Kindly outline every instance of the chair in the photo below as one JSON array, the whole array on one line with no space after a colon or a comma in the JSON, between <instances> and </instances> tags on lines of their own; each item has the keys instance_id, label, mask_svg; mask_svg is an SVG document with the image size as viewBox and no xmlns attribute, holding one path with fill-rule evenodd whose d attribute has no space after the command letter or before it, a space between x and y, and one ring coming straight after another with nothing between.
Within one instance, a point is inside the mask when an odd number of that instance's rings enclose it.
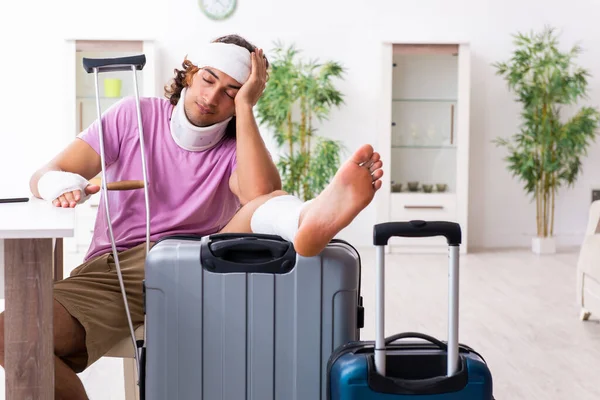
<instances>
[{"instance_id":1,"label":"chair","mask_svg":"<svg viewBox=\"0 0 600 400\"><path fill-rule=\"evenodd\" d=\"M140 400L139 389L136 379L136 367L134 349L130 335L128 335L104 355L106 357L123 358L124 375L125 397L126 400ZM143 339L144 333L144 326L142 325L135 330L135 335L137 340Z\"/></svg>"},{"instance_id":2,"label":"chair","mask_svg":"<svg viewBox=\"0 0 600 400\"><path fill-rule=\"evenodd\" d=\"M600 315L600 200L592 202L589 210L589 214L586 232L580 250L577 266L577 300L581 307L581 312L580 316L581 320L588 320L591 314L596 314Z\"/></svg>"}]
</instances>

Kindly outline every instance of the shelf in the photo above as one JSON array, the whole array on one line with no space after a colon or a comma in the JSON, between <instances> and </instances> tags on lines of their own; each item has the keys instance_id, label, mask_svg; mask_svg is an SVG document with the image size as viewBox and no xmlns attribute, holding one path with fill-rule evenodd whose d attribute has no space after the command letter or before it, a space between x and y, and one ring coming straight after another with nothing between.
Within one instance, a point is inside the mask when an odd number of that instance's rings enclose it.
<instances>
[{"instance_id":1,"label":"shelf","mask_svg":"<svg viewBox=\"0 0 600 400\"><path fill-rule=\"evenodd\" d=\"M452 99L432 98L407 98L405 99L392 99L393 102L436 102L453 103L457 102L457 99Z\"/></svg>"},{"instance_id":2,"label":"shelf","mask_svg":"<svg viewBox=\"0 0 600 400\"><path fill-rule=\"evenodd\" d=\"M394 149L451 149L456 150L457 147L453 145L395 145L391 147Z\"/></svg>"},{"instance_id":3,"label":"shelf","mask_svg":"<svg viewBox=\"0 0 600 400\"><path fill-rule=\"evenodd\" d=\"M426 192L421 189L417 191L411 191L404 189L400 192L396 192L390 191L391 196L406 197L410 197L433 196L438 196L451 197L455 196L455 192L447 190L443 192L434 191L430 192Z\"/></svg>"}]
</instances>

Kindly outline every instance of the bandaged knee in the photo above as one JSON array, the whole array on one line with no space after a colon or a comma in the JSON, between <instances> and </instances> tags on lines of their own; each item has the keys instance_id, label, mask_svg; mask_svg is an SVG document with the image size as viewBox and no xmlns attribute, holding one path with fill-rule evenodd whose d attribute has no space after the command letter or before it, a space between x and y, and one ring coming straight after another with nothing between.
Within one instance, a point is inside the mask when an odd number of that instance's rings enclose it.
<instances>
[{"instance_id":1,"label":"bandaged knee","mask_svg":"<svg viewBox=\"0 0 600 400\"><path fill-rule=\"evenodd\" d=\"M81 190L80 200L77 202L80 204L85 202L90 196L86 194L85 189L90 183L80 175L74 173L62 171L48 171L38 180L38 191L42 199L52 202L53 201L65 193L77 190Z\"/></svg>"},{"instance_id":2,"label":"bandaged knee","mask_svg":"<svg viewBox=\"0 0 600 400\"><path fill-rule=\"evenodd\" d=\"M253 233L275 235L279 236L288 241L293 243L298 230L299 220L302 209L310 202L304 202L292 195L274 196L256 209L251 219L251 228Z\"/></svg>"}]
</instances>

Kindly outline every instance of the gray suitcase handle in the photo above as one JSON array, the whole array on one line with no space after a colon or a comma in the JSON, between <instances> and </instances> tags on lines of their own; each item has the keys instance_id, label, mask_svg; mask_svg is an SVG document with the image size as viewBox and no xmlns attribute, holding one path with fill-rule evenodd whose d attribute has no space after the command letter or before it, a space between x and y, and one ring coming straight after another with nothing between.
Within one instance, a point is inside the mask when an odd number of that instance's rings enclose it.
<instances>
[{"instance_id":1,"label":"gray suitcase handle","mask_svg":"<svg viewBox=\"0 0 600 400\"><path fill-rule=\"evenodd\" d=\"M225 235L211 235L207 241L203 241L201 248L201 262L203 267L214 273L262 273L277 274L288 273L294 268L296 261L296 252L291 243L269 235L251 234L245 234L237 235L227 234Z\"/></svg>"},{"instance_id":2,"label":"gray suitcase handle","mask_svg":"<svg viewBox=\"0 0 600 400\"><path fill-rule=\"evenodd\" d=\"M458 334L459 284L459 248L461 241L461 229L458 223L443 221L423 221L418 220L405 222L390 222L375 224L373 232L373 238L376 250L376 336L374 353L376 371L384 377L386 373L386 341L384 335L384 320L385 308L384 304L385 270L385 248L391 236L414 237L423 237L446 236L449 247L449 293L448 316L448 337L447 376L452 376L457 373L459 366L458 354L459 348Z\"/></svg>"}]
</instances>

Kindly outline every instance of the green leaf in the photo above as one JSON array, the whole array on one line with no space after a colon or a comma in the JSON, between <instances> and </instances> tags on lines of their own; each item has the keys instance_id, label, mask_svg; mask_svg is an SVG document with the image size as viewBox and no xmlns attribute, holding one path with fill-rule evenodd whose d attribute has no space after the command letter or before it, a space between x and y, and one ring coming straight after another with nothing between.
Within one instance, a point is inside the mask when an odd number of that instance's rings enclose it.
<instances>
[{"instance_id":1,"label":"green leaf","mask_svg":"<svg viewBox=\"0 0 600 400\"><path fill-rule=\"evenodd\" d=\"M275 141L283 154L278 163L284 190L306 200L318 195L329 182L339 167L342 148L339 142L326 139L316 134L315 122L321 123L327 119L333 107L341 107L344 103L343 95L335 86L335 80L343 78L345 70L339 62L329 60L324 62L314 59L305 60L300 58L300 51L293 45L286 46L280 42L276 42L273 52L275 56L270 63L269 77L263 95L259 101L256 108L258 122L272 130Z\"/></svg>"},{"instance_id":2,"label":"green leaf","mask_svg":"<svg viewBox=\"0 0 600 400\"><path fill-rule=\"evenodd\" d=\"M548 201L548 194L557 192L560 187L573 186L582 170L582 158L587 155L587 148L597 138L600 114L597 108L589 106L581 107L573 117L563 122L561 116L563 105L575 106L587 96L587 86L590 75L589 71L575 64L575 59L583 50L578 44L565 51L560 50L555 28L545 27L541 32L519 33L513 35L515 48L509 60L492 63L497 75L502 77L506 82L508 89L516 95L516 101L521 104L522 109L520 114L521 122L518 132L507 138L500 137L493 140L496 146L505 148L507 152L504 159L512 176L521 182L526 193L542 203ZM539 213L544 211L539 208L536 218L543 220L542 226L538 226L538 235L542 227L544 232L552 232L548 227L548 220ZM550 214L553 214L553 205L549 204Z\"/></svg>"}]
</instances>

